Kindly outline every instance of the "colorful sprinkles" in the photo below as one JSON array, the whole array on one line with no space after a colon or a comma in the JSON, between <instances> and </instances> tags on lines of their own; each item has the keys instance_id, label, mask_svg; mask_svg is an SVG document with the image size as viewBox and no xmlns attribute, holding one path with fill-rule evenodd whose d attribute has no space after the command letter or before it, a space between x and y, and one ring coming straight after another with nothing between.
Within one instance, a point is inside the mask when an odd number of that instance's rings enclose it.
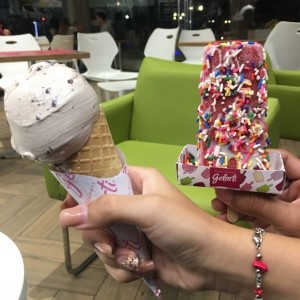
<instances>
[{"instance_id":1,"label":"colorful sprinkles","mask_svg":"<svg viewBox=\"0 0 300 300\"><path fill-rule=\"evenodd\" d=\"M262 46L255 42L232 41L224 43L216 42L207 46L205 51L199 87L201 102L198 108L197 122L200 126L196 136L199 156L195 163L208 166L243 169L251 169L268 170L270 166L270 161L267 149L269 142L265 118L267 114L267 92L266 83L268 78L265 60L265 52Z\"/></svg>"}]
</instances>

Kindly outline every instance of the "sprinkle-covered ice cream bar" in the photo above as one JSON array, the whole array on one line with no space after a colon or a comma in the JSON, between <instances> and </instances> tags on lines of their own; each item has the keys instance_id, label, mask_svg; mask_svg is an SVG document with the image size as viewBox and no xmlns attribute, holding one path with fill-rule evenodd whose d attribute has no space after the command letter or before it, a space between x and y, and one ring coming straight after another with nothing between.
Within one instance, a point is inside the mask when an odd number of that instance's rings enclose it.
<instances>
[{"instance_id":1,"label":"sprinkle-covered ice cream bar","mask_svg":"<svg viewBox=\"0 0 300 300\"><path fill-rule=\"evenodd\" d=\"M232 42L215 42L206 46L203 59L203 66L200 76L199 88L201 100L198 109L197 121L200 126L196 135L197 141L196 145L185 145L179 156L176 166L178 183L182 185L191 185L199 187L209 187L277 194L282 193L285 180L285 173L284 166L280 152L267 150L269 143L268 130L265 117L268 111L266 82L268 78L265 60L266 56L263 47L255 42L230 41ZM231 211L231 216L227 214L228 220L232 221L235 216Z\"/></svg>"},{"instance_id":2,"label":"sprinkle-covered ice cream bar","mask_svg":"<svg viewBox=\"0 0 300 300\"><path fill-rule=\"evenodd\" d=\"M268 170L270 165L267 147L269 142L265 118L267 111L267 91L266 87L267 75L267 69L265 63L265 51L259 43L234 41L224 43L218 42L208 45L205 49L199 87L201 100L198 110L199 131L197 132L198 164L211 167L242 169Z\"/></svg>"}]
</instances>

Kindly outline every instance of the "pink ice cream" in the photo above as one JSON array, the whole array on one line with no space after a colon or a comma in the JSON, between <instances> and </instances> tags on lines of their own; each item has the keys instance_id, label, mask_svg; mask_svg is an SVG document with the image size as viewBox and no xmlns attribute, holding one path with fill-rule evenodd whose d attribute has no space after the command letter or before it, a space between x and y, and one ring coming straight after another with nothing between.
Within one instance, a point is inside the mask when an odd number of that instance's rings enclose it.
<instances>
[{"instance_id":1,"label":"pink ice cream","mask_svg":"<svg viewBox=\"0 0 300 300\"><path fill-rule=\"evenodd\" d=\"M268 138L267 128L265 117L267 110L267 92L266 88L267 72L265 65L265 53L263 48L259 43L234 41L229 43L216 43L208 45L205 49L199 88L201 97L201 102L198 108L199 131L197 132L199 164L214 167L244 169L269 169L268 150L267 152Z\"/></svg>"}]
</instances>

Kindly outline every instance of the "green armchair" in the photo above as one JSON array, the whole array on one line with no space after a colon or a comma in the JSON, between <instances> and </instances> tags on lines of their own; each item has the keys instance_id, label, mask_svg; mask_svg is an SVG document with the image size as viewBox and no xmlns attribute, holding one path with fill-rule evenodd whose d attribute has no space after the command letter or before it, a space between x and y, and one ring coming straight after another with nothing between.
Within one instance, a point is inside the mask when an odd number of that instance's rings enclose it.
<instances>
[{"instance_id":1,"label":"green armchair","mask_svg":"<svg viewBox=\"0 0 300 300\"><path fill-rule=\"evenodd\" d=\"M281 121L280 128L280 137L283 138L295 140L300 140L300 130L298 130L299 125L300 105L300 71L292 70L273 70L271 62L267 56L267 63L269 67L269 71L268 92L269 97L273 97L278 99L280 103L280 117Z\"/></svg>"}]
</instances>

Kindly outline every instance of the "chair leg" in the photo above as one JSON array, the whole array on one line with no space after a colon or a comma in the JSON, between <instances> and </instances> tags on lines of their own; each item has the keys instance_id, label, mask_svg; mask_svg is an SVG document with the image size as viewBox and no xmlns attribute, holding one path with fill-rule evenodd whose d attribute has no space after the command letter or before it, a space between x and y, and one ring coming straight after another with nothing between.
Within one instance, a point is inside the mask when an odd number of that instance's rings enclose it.
<instances>
[{"instance_id":1,"label":"chair leg","mask_svg":"<svg viewBox=\"0 0 300 300\"><path fill-rule=\"evenodd\" d=\"M117 97L120 97L124 95L126 93L122 90L118 92L117 93Z\"/></svg>"},{"instance_id":2,"label":"chair leg","mask_svg":"<svg viewBox=\"0 0 300 300\"><path fill-rule=\"evenodd\" d=\"M104 91L105 96L105 100L107 101L111 99L111 92L107 91Z\"/></svg>"},{"instance_id":3,"label":"chair leg","mask_svg":"<svg viewBox=\"0 0 300 300\"><path fill-rule=\"evenodd\" d=\"M65 262L66 267L67 271L71 274L76 275L78 274L88 266L97 256L97 254L95 253L93 253L88 257L79 265L75 267L72 266L72 260L70 248L69 232L68 228L62 227L63 237L64 248Z\"/></svg>"},{"instance_id":4,"label":"chair leg","mask_svg":"<svg viewBox=\"0 0 300 300\"><path fill-rule=\"evenodd\" d=\"M100 94L100 99L101 97L100 101L103 102L107 101L108 100L108 96L106 91L105 91L101 88L99 86Z\"/></svg>"},{"instance_id":5,"label":"chair leg","mask_svg":"<svg viewBox=\"0 0 300 300\"><path fill-rule=\"evenodd\" d=\"M76 59L72 59L72 64L74 69L79 73L80 73L77 61Z\"/></svg>"}]
</instances>

